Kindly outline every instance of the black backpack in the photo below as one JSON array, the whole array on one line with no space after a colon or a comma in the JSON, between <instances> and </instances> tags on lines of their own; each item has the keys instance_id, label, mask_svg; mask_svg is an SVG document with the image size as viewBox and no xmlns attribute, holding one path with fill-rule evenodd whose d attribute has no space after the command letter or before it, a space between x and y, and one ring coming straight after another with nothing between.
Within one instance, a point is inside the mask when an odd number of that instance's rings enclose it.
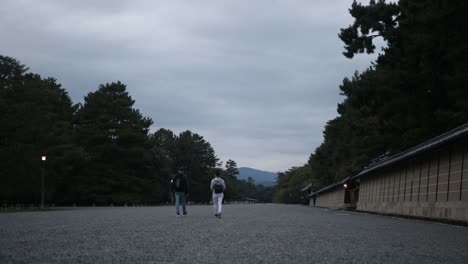
<instances>
[{"instance_id":1,"label":"black backpack","mask_svg":"<svg viewBox=\"0 0 468 264\"><path fill-rule=\"evenodd\" d=\"M216 182L214 185L214 192L217 193L223 193L224 188L222 184L220 182Z\"/></svg>"}]
</instances>

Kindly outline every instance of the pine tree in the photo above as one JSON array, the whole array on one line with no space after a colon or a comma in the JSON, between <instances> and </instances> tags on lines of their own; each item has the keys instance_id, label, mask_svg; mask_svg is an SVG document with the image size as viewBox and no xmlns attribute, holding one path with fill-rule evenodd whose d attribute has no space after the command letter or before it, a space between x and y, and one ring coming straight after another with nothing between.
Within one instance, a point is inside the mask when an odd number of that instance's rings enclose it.
<instances>
[{"instance_id":1,"label":"pine tree","mask_svg":"<svg viewBox=\"0 0 468 264\"><path fill-rule=\"evenodd\" d=\"M176 140L175 147L175 166L178 168L182 168L187 174L190 191L190 200L197 202L208 202L211 198L209 191L209 185L213 174L213 170L216 166L218 160L212 147L203 137L190 131L185 131L180 133Z\"/></svg>"},{"instance_id":2,"label":"pine tree","mask_svg":"<svg viewBox=\"0 0 468 264\"><path fill-rule=\"evenodd\" d=\"M237 167L237 163L234 161L230 159L226 162L225 169L225 175L231 178L236 179L239 174L239 171Z\"/></svg>"},{"instance_id":3,"label":"pine tree","mask_svg":"<svg viewBox=\"0 0 468 264\"><path fill-rule=\"evenodd\" d=\"M142 202L153 193L156 186L151 171L152 167L149 153L150 145L148 141L149 128L152 123L151 119L143 117L139 111L133 108L134 102L126 90L126 86L120 82L99 85L98 91L87 94L84 104L77 113L77 120L76 137L77 143L85 149L87 157L86 166L83 171L82 190L84 194L84 200L93 201L103 204L113 203Z\"/></svg>"},{"instance_id":4,"label":"pine tree","mask_svg":"<svg viewBox=\"0 0 468 264\"><path fill-rule=\"evenodd\" d=\"M57 192L63 187L66 175L71 173L71 157L77 150L72 141L72 121L76 108L72 103L66 91L52 78L43 79L39 75L27 72L27 67L10 57L0 56L0 159L3 163L0 167L0 173L4 179L0 193L0 200L11 203L39 203L40 193L41 166L46 166L46 202L55 199L59 199ZM45 164L41 164L41 155L47 155L47 160Z\"/></svg>"}]
</instances>

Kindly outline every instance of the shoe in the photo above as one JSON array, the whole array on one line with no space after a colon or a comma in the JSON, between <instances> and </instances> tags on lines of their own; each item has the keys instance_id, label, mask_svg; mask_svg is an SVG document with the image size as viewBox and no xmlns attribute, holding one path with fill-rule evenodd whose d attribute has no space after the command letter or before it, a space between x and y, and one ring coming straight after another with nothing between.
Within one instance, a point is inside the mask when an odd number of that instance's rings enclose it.
<instances>
[{"instance_id":1,"label":"shoe","mask_svg":"<svg viewBox=\"0 0 468 264\"><path fill-rule=\"evenodd\" d=\"M181 216L178 214L175 216L178 218Z\"/></svg>"},{"instance_id":2,"label":"shoe","mask_svg":"<svg viewBox=\"0 0 468 264\"><path fill-rule=\"evenodd\" d=\"M214 213L215 217L218 217L218 214L215 213L215 215Z\"/></svg>"},{"instance_id":3,"label":"shoe","mask_svg":"<svg viewBox=\"0 0 468 264\"><path fill-rule=\"evenodd\" d=\"M218 218L221 218L221 213L218 213Z\"/></svg>"},{"instance_id":4,"label":"shoe","mask_svg":"<svg viewBox=\"0 0 468 264\"><path fill-rule=\"evenodd\" d=\"M183 213L182 217L183 216L187 216L187 212Z\"/></svg>"}]
</instances>

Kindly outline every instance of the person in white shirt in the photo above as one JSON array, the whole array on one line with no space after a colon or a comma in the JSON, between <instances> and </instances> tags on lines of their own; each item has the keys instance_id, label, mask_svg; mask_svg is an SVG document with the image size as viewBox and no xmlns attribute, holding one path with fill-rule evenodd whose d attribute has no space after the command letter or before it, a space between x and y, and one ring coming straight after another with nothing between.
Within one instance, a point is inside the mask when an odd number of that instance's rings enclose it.
<instances>
[{"instance_id":1,"label":"person in white shirt","mask_svg":"<svg viewBox=\"0 0 468 264\"><path fill-rule=\"evenodd\" d=\"M221 218L222 207L222 203L224 195L224 190L227 188L223 179L219 177L220 175L220 170L216 170L215 172L215 176L211 181L210 188L212 191L212 197L214 209L214 213L216 217Z\"/></svg>"}]
</instances>

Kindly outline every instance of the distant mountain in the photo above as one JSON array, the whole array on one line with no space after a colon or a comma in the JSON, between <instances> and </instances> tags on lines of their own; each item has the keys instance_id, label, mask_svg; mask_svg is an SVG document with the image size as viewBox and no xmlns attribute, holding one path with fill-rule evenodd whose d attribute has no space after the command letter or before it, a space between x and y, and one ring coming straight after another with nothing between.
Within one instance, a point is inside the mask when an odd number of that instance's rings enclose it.
<instances>
[{"instance_id":1,"label":"distant mountain","mask_svg":"<svg viewBox=\"0 0 468 264\"><path fill-rule=\"evenodd\" d=\"M239 169L239 173L238 178L244 180L245 180L249 177L253 178L254 179L256 184L261 184L267 186L275 185L276 183L277 173L270 172L266 171L263 171L247 167L240 167Z\"/></svg>"}]
</instances>

